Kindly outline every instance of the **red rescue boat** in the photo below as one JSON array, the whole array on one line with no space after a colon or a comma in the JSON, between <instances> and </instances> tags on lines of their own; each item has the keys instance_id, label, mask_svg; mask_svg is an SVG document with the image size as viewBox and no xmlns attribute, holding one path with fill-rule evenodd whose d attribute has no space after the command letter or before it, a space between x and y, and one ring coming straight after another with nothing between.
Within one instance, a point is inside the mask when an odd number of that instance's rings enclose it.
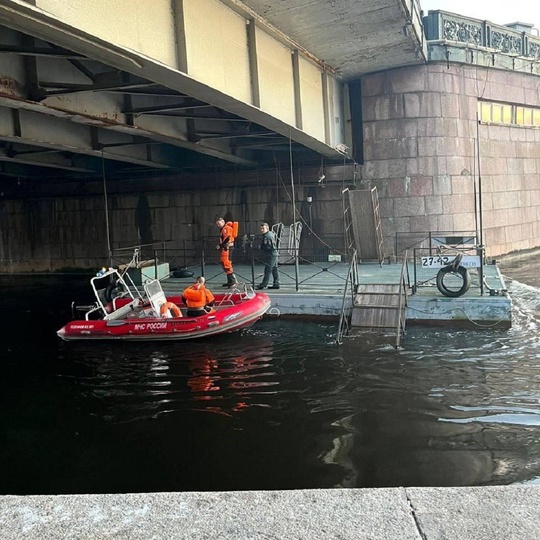
<instances>
[{"instance_id":1,"label":"red rescue boat","mask_svg":"<svg viewBox=\"0 0 540 540\"><path fill-rule=\"evenodd\" d=\"M95 305L88 306L84 316L68 323L57 332L58 336L66 341L109 340L186 340L233 332L250 326L263 316L270 307L271 303L267 294L253 291L251 287L241 284L223 294L215 294L215 305L212 312L196 317L186 317L181 295L165 295L158 280L147 282L144 286L144 293L140 293L136 287L128 285L121 274L115 269L110 269L90 280L96 299ZM112 297L120 292L119 296Z\"/></svg>"}]
</instances>

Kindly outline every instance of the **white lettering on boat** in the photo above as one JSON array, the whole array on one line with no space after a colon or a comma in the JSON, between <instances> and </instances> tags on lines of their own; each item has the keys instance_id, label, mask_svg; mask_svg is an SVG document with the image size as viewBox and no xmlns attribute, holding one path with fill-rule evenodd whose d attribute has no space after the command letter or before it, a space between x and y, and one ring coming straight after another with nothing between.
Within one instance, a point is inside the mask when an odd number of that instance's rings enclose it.
<instances>
[{"instance_id":1,"label":"white lettering on boat","mask_svg":"<svg viewBox=\"0 0 540 540\"><path fill-rule=\"evenodd\" d=\"M225 317L223 322L229 322L236 319L237 318L242 315L242 312L236 312L238 313L234 313L226 317Z\"/></svg>"},{"instance_id":2,"label":"white lettering on boat","mask_svg":"<svg viewBox=\"0 0 540 540\"><path fill-rule=\"evenodd\" d=\"M134 330L138 331L151 330L157 330L166 329L167 327L167 323L165 322L156 322L154 323L138 323L134 325Z\"/></svg>"},{"instance_id":3,"label":"white lettering on boat","mask_svg":"<svg viewBox=\"0 0 540 540\"><path fill-rule=\"evenodd\" d=\"M70 329L74 330L85 329L93 329L95 325L91 324L72 324L70 327Z\"/></svg>"}]
</instances>

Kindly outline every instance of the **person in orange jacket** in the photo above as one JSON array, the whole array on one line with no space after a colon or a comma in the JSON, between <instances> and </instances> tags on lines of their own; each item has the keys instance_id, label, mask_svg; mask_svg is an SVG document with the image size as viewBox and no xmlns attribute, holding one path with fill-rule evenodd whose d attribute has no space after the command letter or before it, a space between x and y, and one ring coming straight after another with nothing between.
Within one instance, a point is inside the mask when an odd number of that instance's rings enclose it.
<instances>
[{"instance_id":1,"label":"person in orange jacket","mask_svg":"<svg viewBox=\"0 0 540 540\"><path fill-rule=\"evenodd\" d=\"M216 248L221 250L220 260L222 267L226 274L228 282L222 285L224 287L232 287L237 284L237 280L235 276L231 259L231 254L234 243L234 239L232 222L225 222L224 218L218 217L215 222L220 230L220 241Z\"/></svg>"},{"instance_id":2,"label":"person in orange jacket","mask_svg":"<svg viewBox=\"0 0 540 540\"><path fill-rule=\"evenodd\" d=\"M194 317L204 315L213 311L213 307L215 304L215 299L213 293L205 287L205 278L201 276L198 276L194 284L187 288L183 291L182 298L187 307L187 317Z\"/></svg>"}]
</instances>

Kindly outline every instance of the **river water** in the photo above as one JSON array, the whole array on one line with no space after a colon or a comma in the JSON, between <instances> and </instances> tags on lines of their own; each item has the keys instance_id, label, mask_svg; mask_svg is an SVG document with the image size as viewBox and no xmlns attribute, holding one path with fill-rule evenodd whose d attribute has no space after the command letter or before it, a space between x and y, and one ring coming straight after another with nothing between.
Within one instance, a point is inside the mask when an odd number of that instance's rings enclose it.
<instances>
[{"instance_id":1,"label":"river water","mask_svg":"<svg viewBox=\"0 0 540 540\"><path fill-rule=\"evenodd\" d=\"M0 463L0 494L35 494L323 488L342 487L496 485L540 483L540 288L539 257L501 267L513 300L513 328L450 329L409 327L401 352L381 343L357 339L335 346L335 325L266 318L247 331L201 343L63 343L54 333L70 318L70 300L84 300L87 279L79 276L0 277L2 339L0 345Z\"/></svg>"}]
</instances>

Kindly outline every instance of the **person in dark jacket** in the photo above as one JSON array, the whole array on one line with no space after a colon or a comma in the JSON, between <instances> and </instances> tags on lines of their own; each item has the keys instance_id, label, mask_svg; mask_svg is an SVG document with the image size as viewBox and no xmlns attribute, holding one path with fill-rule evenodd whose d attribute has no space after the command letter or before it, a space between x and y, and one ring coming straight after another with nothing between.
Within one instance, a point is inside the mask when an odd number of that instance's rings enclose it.
<instances>
[{"instance_id":1,"label":"person in dark jacket","mask_svg":"<svg viewBox=\"0 0 540 540\"><path fill-rule=\"evenodd\" d=\"M269 281L271 274L273 278L273 285L268 288L271 289L280 289L278 265L278 258L277 237L275 233L269 229L268 223L262 223L260 227L262 236L261 240L260 249L262 253L262 259L265 264L263 282L256 287L258 290L267 288Z\"/></svg>"}]
</instances>

